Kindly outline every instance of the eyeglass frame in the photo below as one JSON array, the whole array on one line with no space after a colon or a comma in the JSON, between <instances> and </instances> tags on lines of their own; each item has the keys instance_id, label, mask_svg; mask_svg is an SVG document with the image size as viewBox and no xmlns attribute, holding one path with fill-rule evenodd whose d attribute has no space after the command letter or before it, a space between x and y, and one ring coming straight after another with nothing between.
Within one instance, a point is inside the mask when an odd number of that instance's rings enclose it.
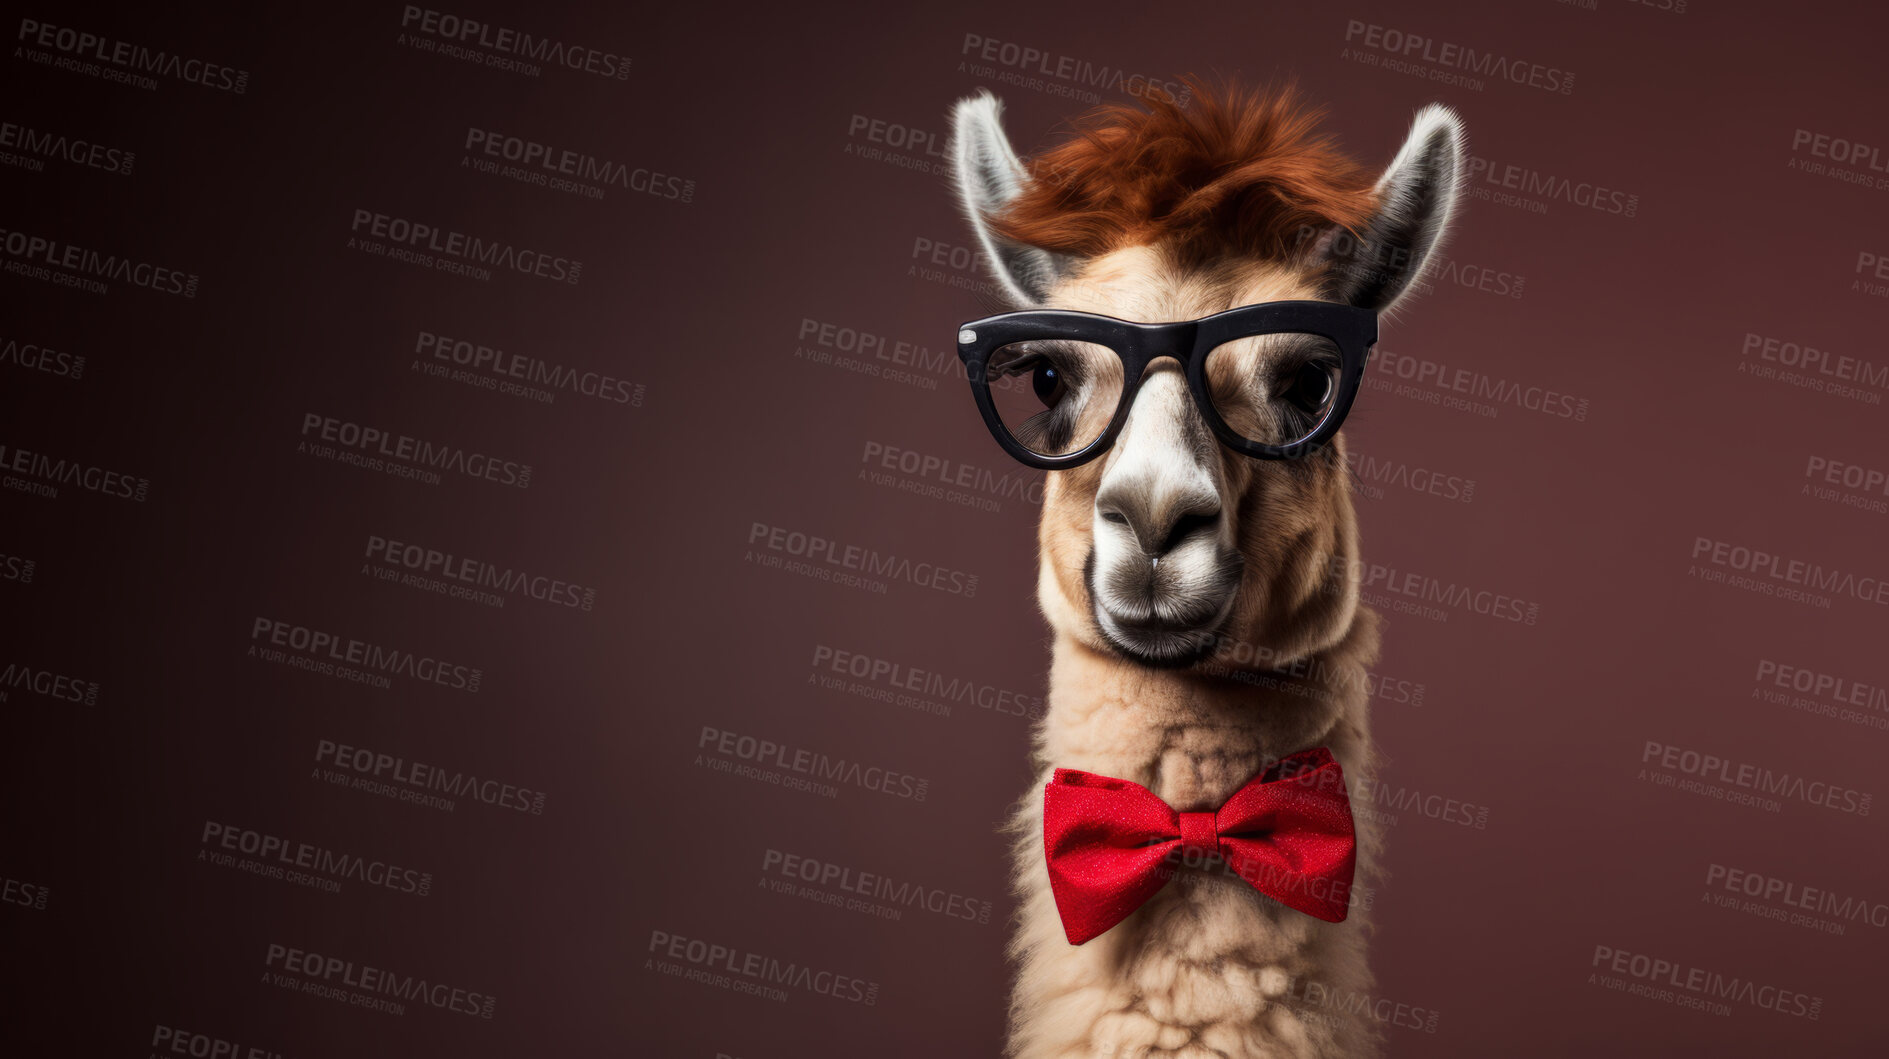
<instances>
[{"instance_id":1,"label":"eyeglass frame","mask_svg":"<svg viewBox=\"0 0 1889 1059\"><path fill-rule=\"evenodd\" d=\"M1144 323L1072 310L1044 309L1007 312L960 325L957 351L965 367L975 401L991 433L1008 454L1028 466L1046 470L1066 470L1085 464L1108 450L1124 427L1149 365L1165 356L1179 360L1196 407L1223 445L1250 457L1261 459L1296 459L1317 451L1337 433L1352 406L1378 335L1376 311L1340 303L1308 300L1289 300L1248 304L1192 321ZM1053 457L1033 452L1013 437L994 405L987 370L989 355L1009 344L1047 340L1072 341L1107 347L1121 360L1124 373L1123 387L1113 419L1095 440L1073 453ZM1284 446L1255 442L1234 431L1214 408L1205 374L1206 359L1215 348L1239 339L1271 334L1313 334L1330 340L1341 353L1340 377L1332 408L1308 435Z\"/></svg>"}]
</instances>

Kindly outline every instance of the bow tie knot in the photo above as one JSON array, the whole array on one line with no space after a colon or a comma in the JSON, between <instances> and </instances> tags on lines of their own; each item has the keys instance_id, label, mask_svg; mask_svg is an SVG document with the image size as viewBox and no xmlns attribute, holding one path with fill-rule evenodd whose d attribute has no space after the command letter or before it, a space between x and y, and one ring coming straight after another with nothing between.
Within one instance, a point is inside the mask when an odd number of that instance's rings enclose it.
<instances>
[{"instance_id":1,"label":"bow tie knot","mask_svg":"<svg viewBox=\"0 0 1889 1059\"><path fill-rule=\"evenodd\" d=\"M1209 857L1220 854L1219 835L1216 826L1216 811L1178 813L1180 840L1183 850L1197 851Z\"/></svg>"},{"instance_id":2,"label":"bow tie knot","mask_svg":"<svg viewBox=\"0 0 1889 1059\"><path fill-rule=\"evenodd\" d=\"M1304 913L1335 923L1346 918L1355 865L1355 829L1340 765L1324 747L1288 756L1246 783L1216 810L1178 812L1139 783L1059 768L1044 793L1044 840L1052 890L1070 943L1079 945L1113 927L1156 893L1173 873L1172 863L1191 853L1224 859L1229 869L1258 891Z\"/></svg>"}]
</instances>

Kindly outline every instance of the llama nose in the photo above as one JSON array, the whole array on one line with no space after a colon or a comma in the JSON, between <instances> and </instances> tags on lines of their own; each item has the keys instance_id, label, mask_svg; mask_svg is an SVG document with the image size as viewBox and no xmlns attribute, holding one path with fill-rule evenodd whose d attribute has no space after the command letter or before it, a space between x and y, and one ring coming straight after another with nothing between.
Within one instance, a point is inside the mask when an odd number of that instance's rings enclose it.
<instances>
[{"instance_id":1,"label":"llama nose","mask_svg":"<svg viewBox=\"0 0 1889 1059\"><path fill-rule=\"evenodd\" d=\"M1217 495L1190 488L1163 488L1160 482L1143 480L1111 486L1098 495L1096 505L1099 516L1105 521L1125 527L1133 536L1145 556L1156 561L1196 537L1210 537L1217 527L1221 506Z\"/></svg>"}]
</instances>

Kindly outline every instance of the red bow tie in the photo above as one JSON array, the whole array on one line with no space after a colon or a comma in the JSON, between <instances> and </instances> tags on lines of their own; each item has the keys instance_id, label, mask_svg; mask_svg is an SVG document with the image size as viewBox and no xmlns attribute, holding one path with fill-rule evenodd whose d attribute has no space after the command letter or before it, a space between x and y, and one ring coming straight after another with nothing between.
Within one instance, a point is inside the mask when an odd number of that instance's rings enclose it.
<instances>
[{"instance_id":1,"label":"red bow tie","mask_svg":"<svg viewBox=\"0 0 1889 1059\"><path fill-rule=\"evenodd\" d=\"M1070 944L1080 945L1114 927L1161 888L1187 851L1223 858L1230 869L1262 893L1304 913L1335 923L1345 919L1355 866L1354 826L1341 768L1324 747L1287 756L1237 791L1215 812L1177 812L1141 784L1059 768L1044 792L1045 847L1052 890Z\"/></svg>"}]
</instances>

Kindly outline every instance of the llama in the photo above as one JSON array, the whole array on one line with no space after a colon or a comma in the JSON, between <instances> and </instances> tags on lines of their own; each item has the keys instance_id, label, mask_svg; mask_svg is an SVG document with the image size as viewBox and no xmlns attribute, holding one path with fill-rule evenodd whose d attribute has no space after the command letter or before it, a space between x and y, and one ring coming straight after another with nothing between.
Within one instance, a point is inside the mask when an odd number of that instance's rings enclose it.
<instances>
[{"instance_id":1,"label":"llama","mask_svg":"<svg viewBox=\"0 0 1889 1059\"><path fill-rule=\"evenodd\" d=\"M1215 441L1177 359L1152 359L1105 453L1047 476L1039 530L1038 604L1053 633L1048 708L1032 739L1039 778L1012 817L1014 883L1021 902L1009 953L1019 967L1010 1005L1009 1053L1015 1057L1374 1056L1382 1036L1364 1008L1374 984L1365 953L1369 911L1356 898L1377 879L1381 837L1369 813L1356 815L1356 885L1342 923L1293 910L1209 860L1175 866L1151 898L1094 939L1072 945L1052 891L1044 845L1044 790L1058 769L1078 769L1143 785L1185 818L1216 808L1269 765L1308 748L1328 748L1354 790L1373 775L1366 671L1378 654L1378 618L1357 600L1358 534L1340 435L1295 458L1257 459ZM1438 104L1419 110L1400 152L1376 180L1339 151L1295 93L1198 87L1187 109L1159 100L1099 107L1076 124L1076 135L1024 167L1001 128L1001 103L986 91L958 102L952 116L956 192L999 286L1019 308L1072 310L1139 322L1191 321L1240 306L1291 300L1327 301L1383 314L1402 305L1448 225L1460 188L1464 138L1457 116ZM1278 402L1331 385L1262 341L1241 362L1261 383L1214 379L1216 409L1264 429L1293 414ZM1125 370L1113 354L1072 343L1061 366L1032 368L1031 383L1045 404L1066 400L1071 370L1097 380Z\"/></svg>"}]
</instances>

